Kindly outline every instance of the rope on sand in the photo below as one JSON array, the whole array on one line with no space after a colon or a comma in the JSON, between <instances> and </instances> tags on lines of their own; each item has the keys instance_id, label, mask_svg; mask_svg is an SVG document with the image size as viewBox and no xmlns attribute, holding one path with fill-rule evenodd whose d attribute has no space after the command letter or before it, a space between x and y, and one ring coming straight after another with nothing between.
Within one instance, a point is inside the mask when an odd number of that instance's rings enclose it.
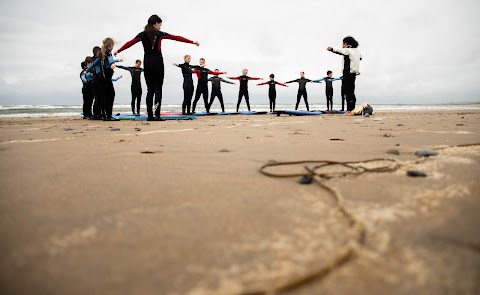
<instances>
[{"instance_id":1,"label":"rope on sand","mask_svg":"<svg viewBox=\"0 0 480 295\"><path fill-rule=\"evenodd\" d=\"M364 245L367 233L367 229L365 225L349 211L345 208L343 196L338 190L326 183L326 181L333 178L344 177L351 175L357 176L366 173L379 173L394 172L402 166L400 163L393 159L385 159L381 158L364 161L345 162L329 161L309 161L279 162L269 163L262 166L259 171L264 175L277 178L305 177L309 177L323 189L329 192L335 202L335 208L344 216L353 232L353 236L347 244L336 252L331 260L323 265L311 270L308 274L298 277L291 278L277 284L260 289L247 291L242 293L244 295L254 295L273 294L294 289L313 281L322 279L330 273L344 265L350 261L356 256L359 247ZM268 168L284 166L300 165L304 165L304 171L300 173L275 173L266 171ZM347 169L347 171L337 172L321 172L327 167L333 166L339 166ZM365 164L378 164L373 168L366 167ZM306 166L313 163L313 167Z\"/></svg>"}]
</instances>

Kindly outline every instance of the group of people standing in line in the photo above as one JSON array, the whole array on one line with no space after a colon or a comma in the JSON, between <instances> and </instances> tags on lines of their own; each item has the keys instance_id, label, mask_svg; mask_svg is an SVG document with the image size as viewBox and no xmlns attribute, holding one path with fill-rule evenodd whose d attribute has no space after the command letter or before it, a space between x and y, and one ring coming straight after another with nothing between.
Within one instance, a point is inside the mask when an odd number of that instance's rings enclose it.
<instances>
[{"instance_id":1,"label":"group of people standing in line","mask_svg":"<svg viewBox=\"0 0 480 295\"><path fill-rule=\"evenodd\" d=\"M114 41L110 38L104 39L102 47L93 47L93 57L87 57L82 64L82 71L80 75L83 83L82 91L84 100L84 118L112 120L112 110L115 93L113 85L113 74L116 67L129 71L132 78L132 83L131 87L132 97L131 107L134 114L140 114L140 105L142 93L141 82L141 73L144 73L147 89L146 101L148 121L163 121L160 114L164 76L164 64L161 46L164 39L174 40L199 46L199 42L166 33L161 31L162 19L156 15L151 15L144 30L117 50L113 51ZM269 85L268 93L270 104L270 111L275 111L276 91L276 85L288 87L289 83L299 83L295 110L303 97L308 111L309 109L306 87L306 83L326 83L327 110L333 110L333 92L332 81L342 80L342 110L344 110L344 102L347 101L347 111L352 111L355 107L356 100L355 93L355 83L356 77L359 73L359 63L362 58L357 49L359 44L353 37L348 36L343 39L342 48L336 49L328 46L327 50L343 56L343 75L339 78L333 78L331 70L327 72L327 76L321 79L313 80L305 78L304 72L300 72L300 78L285 83L281 83L274 80L274 74L270 74L270 80L256 85ZM221 83L236 84L218 76L226 73L218 70L212 71L205 67L205 59L201 58L198 65L190 65L191 55L184 55L184 63L173 65L180 68L184 79L183 83L184 97L182 105L182 115L194 113L199 100L202 95L206 111L209 112L215 98L218 98L223 112L225 111L221 89ZM118 54L141 41L144 49L144 65L141 69L142 62L137 59L134 67L115 66L124 60L114 58ZM243 68L241 77L227 77L232 80L239 80L240 85L236 110L238 111L243 97L250 112L248 81L264 79L248 76L248 70ZM194 89L192 74L197 74L198 81L195 97L192 104ZM212 82L212 90L210 100L208 102L208 82Z\"/></svg>"}]
</instances>

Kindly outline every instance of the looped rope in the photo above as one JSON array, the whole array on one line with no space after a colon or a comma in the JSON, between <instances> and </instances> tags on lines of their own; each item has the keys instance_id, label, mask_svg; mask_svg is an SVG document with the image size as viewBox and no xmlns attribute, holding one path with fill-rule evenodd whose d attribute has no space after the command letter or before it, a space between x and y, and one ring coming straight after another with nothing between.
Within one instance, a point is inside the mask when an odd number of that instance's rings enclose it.
<instances>
[{"instance_id":1,"label":"looped rope","mask_svg":"<svg viewBox=\"0 0 480 295\"><path fill-rule=\"evenodd\" d=\"M357 176L366 173L383 173L397 171L401 166L395 159L388 159L381 158L362 161L355 161L345 162L320 160L310 161L276 162L265 164L258 171L264 175L277 178L306 177L312 177L320 187L330 193L335 201L335 207L347 220L355 236L349 240L345 246L341 248L334 254L332 259L323 265L311 270L309 273L301 277L295 277L271 286L261 289L247 291L242 293L244 295L251 295L274 294L284 291L291 290L315 280L323 278L336 269L347 263L355 257L358 248L364 245L367 233L365 225L344 207L344 199L339 191L335 188L324 183L329 179L339 177L345 177L351 175ZM267 168L285 166L299 165L304 164L303 168L306 170L301 173L277 173L265 171ZM333 166L338 166L349 169L348 171L338 172L321 172L321 170ZM366 167L365 164L372 163L376 163L388 162L388 165L382 165L372 168ZM308 164L317 164L310 168Z\"/></svg>"}]
</instances>

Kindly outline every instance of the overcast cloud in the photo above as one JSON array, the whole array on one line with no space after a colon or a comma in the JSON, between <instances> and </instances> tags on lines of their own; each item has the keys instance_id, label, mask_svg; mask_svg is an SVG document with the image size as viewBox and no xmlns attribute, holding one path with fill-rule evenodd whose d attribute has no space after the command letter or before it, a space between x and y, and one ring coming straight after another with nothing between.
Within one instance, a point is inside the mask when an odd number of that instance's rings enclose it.
<instances>
[{"instance_id":1,"label":"overcast cloud","mask_svg":"<svg viewBox=\"0 0 480 295\"><path fill-rule=\"evenodd\" d=\"M200 57L205 57L209 69L218 68L233 76L241 75L241 68L248 68L250 76L268 78L269 73L275 73L277 81L283 82L297 78L302 69L310 79L324 78L326 70L332 70L335 76L341 75L341 57L325 50L327 46L340 47L343 36L352 35L360 42L359 49L364 58L360 66L361 75L357 80L357 100L375 103L427 103L480 102L480 23L478 15L480 5L478 1L411 1L283 1L209 1L132 1L128 0L106 1L22 1L2 0L0 4L0 104L81 104L80 62L106 37L113 37L117 42L116 49L141 32L150 14L158 14L163 20L162 31L199 41L200 47L168 40L162 42L165 65L164 104L179 104L182 99L182 72L170 64L182 62L183 55L189 53L196 65ZM130 77L127 71L116 70L114 77L122 74L125 78L116 83L116 104L130 104ZM118 56L124 59L123 65L132 66L137 58L143 59L143 48L139 43ZM267 103L268 86L257 87L250 82L251 103ZM291 84L290 88L279 88L277 103L294 103L298 85ZM310 102L324 103L324 84L307 85ZM238 85L222 85L226 102L235 102L238 91ZM338 102L340 83L336 82L334 101ZM142 100L144 105L146 88L143 80L144 94Z\"/></svg>"}]
</instances>

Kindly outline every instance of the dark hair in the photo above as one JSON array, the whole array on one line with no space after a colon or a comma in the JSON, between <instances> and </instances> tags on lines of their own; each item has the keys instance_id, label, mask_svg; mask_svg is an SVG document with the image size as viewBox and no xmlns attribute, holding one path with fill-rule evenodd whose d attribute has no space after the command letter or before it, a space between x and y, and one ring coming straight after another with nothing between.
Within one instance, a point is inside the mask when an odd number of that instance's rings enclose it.
<instances>
[{"instance_id":1,"label":"dark hair","mask_svg":"<svg viewBox=\"0 0 480 295\"><path fill-rule=\"evenodd\" d=\"M331 74L333 72L329 70L327 71L327 75Z\"/></svg>"},{"instance_id":2,"label":"dark hair","mask_svg":"<svg viewBox=\"0 0 480 295\"><path fill-rule=\"evenodd\" d=\"M147 24L145 27L144 31L151 42L153 47L155 41L155 30L153 26L154 24L158 23L162 23L162 19L157 15L153 15L149 17Z\"/></svg>"},{"instance_id":3,"label":"dark hair","mask_svg":"<svg viewBox=\"0 0 480 295\"><path fill-rule=\"evenodd\" d=\"M85 63L87 64L92 63L93 59L92 57L88 56L85 58Z\"/></svg>"},{"instance_id":4,"label":"dark hair","mask_svg":"<svg viewBox=\"0 0 480 295\"><path fill-rule=\"evenodd\" d=\"M220 69L216 69L214 70L218 72L219 70Z\"/></svg>"},{"instance_id":5,"label":"dark hair","mask_svg":"<svg viewBox=\"0 0 480 295\"><path fill-rule=\"evenodd\" d=\"M101 48L99 46L95 46L92 50L94 56L96 56L97 53L101 51Z\"/></svg>"},{"instance_id":6,"label":"dark hair","mask_svg":"<svg viewBox=\"0 0 480 295\"><path fill-rule=\"evenodd\" d=\"M84 69L85 69L86 65L86 62L84 61L82 62L81 63L81 68Z\"/></svg>"},{"instance_id":7,"label":"dark hair","mask_svg":"<svg viewBox=\"0 0 480 295\"><path fill-rule=\"evenodd\" d=\"M138 59L134 62L137 63L141 63L141 60Z\"/></svg>"},{"instance_id":8,"label":"dark hair","mask_svg":"<svg viewBox=\"0 0 480 295\"><path fill-rule=\"evenodd\" d=\"M270 74L269 76L270 78L274 78L274 74Z\"/></svg>"},{"instance_id":9,"label":"dark hair","mask_svg":"<svg viewBox=\"0 0 480 295\"><path fill-rule=\"evenodd\" d=\"M359 45L359 44L352 36L348 36L344 38L343 41L345 43L353 48L357 48Z\"/></svg>"},{"instance_id":10,"label":"dark hair","mask_svg":"<svg viewBox=\"0 0 480 295\"><path fill-rule=\"evenodd\" d=\"M92 51L94 56L94 57L98 57L99 53L101 52L101 48L97 46L95 46Z\"/></svg>"}]
</instances>

